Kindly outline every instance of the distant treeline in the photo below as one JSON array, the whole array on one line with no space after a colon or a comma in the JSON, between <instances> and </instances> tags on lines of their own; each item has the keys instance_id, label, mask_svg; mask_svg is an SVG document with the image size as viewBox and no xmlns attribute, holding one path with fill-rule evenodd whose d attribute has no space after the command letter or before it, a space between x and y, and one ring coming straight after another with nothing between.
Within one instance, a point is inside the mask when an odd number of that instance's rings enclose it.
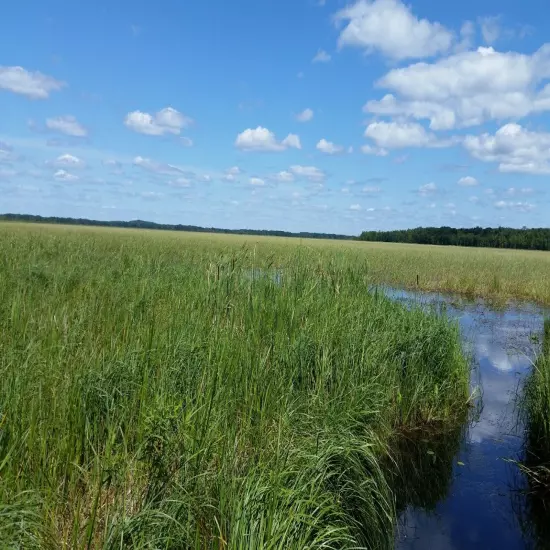
<instances>
[{"instance_id":1,"label":"distant treeline","mask_svg":"<svg viewBox=\"0 0 550 550\"><path fill-rule=\"evenodd\" d=\"M209 228L191 225L171 224L160 224L141 220L123 221L101 221L82 218L50 217L44 217L36 215L18 214L0 214L0 221L12 221L70 225L78 225L108 227L133 228L192 232L200 232L233 234L267 236L275 236L301 238L326 239L351 240L356 237L346 235L305 232L296 233L276 230L263 230L241 229L236 230L215 228Z\"/></svg>"},{"instance_id":2,"label":"distant treeline","mask_svg":"<svg viewBox=\"0 0 550 550\"><path fill-rule=\"evenodd\" d=\"M366 231L359 236L359 240L372 241L461 246L505 248L539 250L550 250L550 229L545 228L525 229L519 229L502 227L496 228L483 228L479 227L459 229L450 227L420 227L416 229L388 231Z\"/></svg>"}]
</instances>

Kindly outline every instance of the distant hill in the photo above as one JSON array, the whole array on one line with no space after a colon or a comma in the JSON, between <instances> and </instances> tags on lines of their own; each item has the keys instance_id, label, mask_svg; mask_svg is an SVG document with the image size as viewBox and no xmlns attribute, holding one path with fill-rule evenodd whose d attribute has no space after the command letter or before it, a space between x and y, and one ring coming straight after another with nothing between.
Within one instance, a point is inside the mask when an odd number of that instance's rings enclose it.
<instances>
[{"instance_id":1,"label":"distant hill","mask_svg":"<svg viewBox=\"0 0 550 550\"><path fill-rule=\"evenodd\" d=\"M153 222L140 220L122 221L101 221L82 218L46 217L36 215L7 213L0 215L0 221L14 221L35 223L108 227L133 228L176 231L250 235L267 236L275 236L299 238L328 239L351 240L357 237L345 235L305 232L296 233L276 230L263 230L241 229L234 230L217 228L209 228L191 225L173 224L160 224Z\"/></svg>"}]
</instances>

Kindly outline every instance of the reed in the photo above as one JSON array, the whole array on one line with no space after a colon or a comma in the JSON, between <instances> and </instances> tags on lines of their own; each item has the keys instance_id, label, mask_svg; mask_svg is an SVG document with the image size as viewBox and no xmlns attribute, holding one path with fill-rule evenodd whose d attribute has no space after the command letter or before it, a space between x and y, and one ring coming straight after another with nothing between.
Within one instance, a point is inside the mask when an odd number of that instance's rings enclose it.
<instances>
[{"instance_id":1,"label":"reed","mask_svg":"<svg viewBox=\"0 0 550 550\"><path fill-rule=\"evenodd\" d=\"M397 496L390 486L394 474L386 468L396 434L463 423L469 394L469 365L463 355L457 325L440 316L415 308L409 309L371 292L368 262L352 248L242 244L240 240L194 238L146 232L3 226L0 252L0 539L13 548L179 548L216 549L393 548Z\"/></svg>"}]
</instances>

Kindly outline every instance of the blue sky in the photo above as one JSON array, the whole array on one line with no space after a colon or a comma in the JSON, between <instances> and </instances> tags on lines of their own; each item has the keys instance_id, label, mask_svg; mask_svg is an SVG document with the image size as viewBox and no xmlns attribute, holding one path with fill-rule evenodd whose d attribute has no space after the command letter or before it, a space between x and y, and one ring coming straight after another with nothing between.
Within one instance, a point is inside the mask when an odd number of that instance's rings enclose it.
<instances>
[{"instance_id":1,"label":"blue sky","mask_svg":"<svg viewBox=\"0 0 550 550\"><path fill-rule=\"evenodd\" d=\"M254 228L353 233L368 229L406 228L420 225L547 226L550 208L547 190L550 183L550 40L545 30L550 29L550 11L542 0L449 2L384 0L285 0L193 1L189 0L92 2L22 0L8 3L0 20L0 211L106 219L136 219L232 228Z\"/></svg>"}]
</instances>

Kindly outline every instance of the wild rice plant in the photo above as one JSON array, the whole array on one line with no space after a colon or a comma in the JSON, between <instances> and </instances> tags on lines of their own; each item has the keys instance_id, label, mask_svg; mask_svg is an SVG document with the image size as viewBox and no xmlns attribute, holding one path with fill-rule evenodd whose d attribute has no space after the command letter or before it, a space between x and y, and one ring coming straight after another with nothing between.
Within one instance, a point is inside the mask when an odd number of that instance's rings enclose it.
<instances>
[{"instance_id":1,"label":"wild rice plant","mask_svg":"<svg viewBox=\"0 0 550 550\"><path fill-rule=\"evenodd\" d=\"M370 291L369 266L353 250L240 246L133 231L23 230L4 231L0 248L0 536L8 547L260 549L347 548L392 548L396 510L390 472L385 467L395 434L463 423L469 391L469 366L462 353L457 326L439 315L402 306Z\"/></svg>"}]
</instances>

